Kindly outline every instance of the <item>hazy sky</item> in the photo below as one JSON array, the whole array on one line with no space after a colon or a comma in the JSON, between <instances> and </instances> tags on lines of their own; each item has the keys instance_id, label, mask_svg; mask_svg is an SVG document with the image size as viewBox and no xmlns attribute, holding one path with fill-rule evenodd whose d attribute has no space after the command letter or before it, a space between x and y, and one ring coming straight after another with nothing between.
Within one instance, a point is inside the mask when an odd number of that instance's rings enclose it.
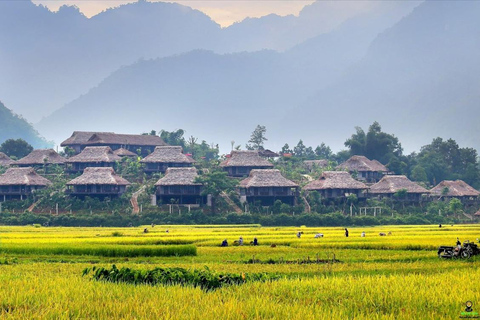
<instances>
[{"instance_id":1,"label":"hazy sky","mask_svg":"<svg viewBox=\"0 0 480 320\"><path fill-rule=\"evenodd\" d=\"M163 2L176 2L199 10L205 13L222 26L227 26L237 21L240 21L247 17L259 17L273 13L280 15L285 15L292 14L297 15L304 6L315 2L310 0L218 0L214 1L192 0L173 0ZM61 5L75 5L88 17L92 16L106 9L135 1L122 1L114 0L106 1L84 0L32 0L37 4L43 4L55 12Z\"/></svg>"}]
</instances>

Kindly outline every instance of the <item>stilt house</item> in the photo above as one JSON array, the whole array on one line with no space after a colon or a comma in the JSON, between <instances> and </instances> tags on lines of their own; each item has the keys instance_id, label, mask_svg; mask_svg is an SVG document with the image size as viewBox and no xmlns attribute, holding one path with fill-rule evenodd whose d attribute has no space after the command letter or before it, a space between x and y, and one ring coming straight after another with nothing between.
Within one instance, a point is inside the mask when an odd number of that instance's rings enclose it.
<instances>
[{"instance_id":1,"label":"stilt house","mask_svg":"<svg viewBox=\"0 0 480 320\"><path fill-rule=\"evenodd\" d=\"M53 165L65 165L66 159L58 154L55 150L51 149L38 149L33 151L23 158L15 162L15 166L24 167L41 167Z\"/></svg>"},{"instance_id":2,"label":"stilt house","mask_svg":"<svg viewBox=\"0 0 480 320\"><path fill-rule=\"evenodd\" d=\"M232 151L229 157L219 165L227 172L229 176L234 177L248 177L252 169L270 169L274 167L272 163L265 159L260 156L258 151Z\"/></svg>"},{"instance_id":3,"label":"stilt house","mask_svg":"<svg viewBox=\"0 0 480 320\"><path fill-rule=\"evenodd\" d=\"M254 169L250 171L249 177L240 182L239 187L241 201L251 203L260 202L262 206L272 206L277 199L284 203L295 206L298 193L298 185L282 176L279 170L275 169Z\"/></svg>"},{"instance_id":4,"label":"stilt house","mask_svg":"<svg viewBox=\"0 0 480 320\"><path fill-rule=\"evenodd\" d=\"M32 194L37 190L42 189L52 184L49 180L39 175L30 167L24 167L20 168L9 168L4 174L0 175L0 198L4 201L11 199L20 199L22 200Z\"/></svg>"},{"instance_id":5,"label":"stilt house","mask_svg":"<svg viewBox=\"0 0 480 320\"><path fill-rule=\"evenodd\" d=\"M406 190L407 194L406 198L401 200L412 202L421 202L422 198L422 195L426 195L430 193L428 190L417 184L413 182L403 175L389 175L383 177L379 182L371 186L369 190L369 196L384 198L384 197L391 198L398 192L404 189Z\"/></svg>"},{"instance_id":6,"label":"stilt house","mask_svg":"<svg viewBox=\"0 0 480 320\"><path fill-rule=\"evenodd\" d=\"M369 183L375 183L381 179L385 175L389 173L389 170L382 164L376 160L370 160L364 156L353 156L345 162L337 166L337 170L345 170L352 174L356 175L355 179Z\"/></svg>"},{"instance_id":7,"label":"stilt house","mask_svg":"<svg viewBox=\"0 0 480 320\"><path fill-rule=\"evenodd\" d=\"M168 168L164 177L159 180L155 185L157 189L156 195L157 197L157 203L165 204L169 204L173 203L183 205L202 205L206 203L206 197L201 195L203 188L202 184L195 182L196 177L198 176L196 168Z\"/></svg>"},{"instance_id":8,"label":"stilt house","mask_svg":"<svg viewBox=\"0 0 480 320\"><path fill-rule=\"evenodd\" d=\"M182 147L178 146L160 146L156 147L154 152L140 161L145 164L145 173L152 173L157 172L166 173L167 168L178 167L192 167L195 160L182 153Z\"/></svg>"},{"instance_id":9,"label":"stilt house","mask_svg":"<svg viewBox=\"0 0 480 320\"><path fill-rule=\"evenodd\" d=\"M76 153L80 153L85 148L91 146L107 146L114 150L123 148L135 153L139 150L143 157L154 151L156 146L163 146L167 145L161 137L152 135L117 134L112 132L92 132L74 131L71 137L61 143L61 147L71 147Z\"/></svg>"},{"instance_id":10,"label":"stilt house","mask_svg":"<svg viewBox=\"0 0 480 320\"><path fill-rule=\"evenodd\" d=\"M67 183L67 193L80 198L84 198L85 196L102 198L109 197L120 197L125 191L130 182L123 178L117 175L112 167L89 167L84 169L83 174Z\"/></svg>"},{"instance_id":11,"label":"stilt house","mask_svg":"<svg viewBox=\"0 0 480 320\"><path fill-rule=\"evenodd\" d=\"M82 172L85 168L90 167L111 167L115 168L116 162L121 161L121 157L115 155L110 147L86 147L81 153L66 160L67 166L67 170L70 172Z\"/></svg>"},{"instance_id":12,"label":"stilt house","mask_svg":"<svg viewBox=\"0 0 480 320\"><path fill-rule=\"evenodd\" d=\"M303 189L309 191L317 191L323 199L332 199L345 198L352 194L356 195L358 199L366 198L366 190L369 188L365 184L352 178L352 177L348 172L342 171L325 171L318 180L315 180L307 184Z\"/></svg>"},{"instance_id":13,"label":"stilt house","mask_svg":"<svg viewBox=\"0 0 480 320\"><path fill-rule=\"evenodd\" d=\"M441 182L436 186L430 190L432 197L441 198L447 200L454 198L458 199L465 203L466 202L473 202L477 200L480 194L480 192L469 185L462 180L452 181L446 180Z\"/></svg>"}]
</instances>

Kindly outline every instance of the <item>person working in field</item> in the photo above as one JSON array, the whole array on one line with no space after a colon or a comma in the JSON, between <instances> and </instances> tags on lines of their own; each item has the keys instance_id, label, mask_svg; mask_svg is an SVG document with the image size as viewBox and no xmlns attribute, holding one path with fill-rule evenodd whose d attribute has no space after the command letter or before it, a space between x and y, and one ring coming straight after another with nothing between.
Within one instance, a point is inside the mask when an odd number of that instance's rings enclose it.
<instances>
[{"instance_id":1,"label":"person working in field","mask_svg":"<svg viewBox=\"0 0 480 320\"><path fill-rule=\"evenodd\" d=\"M461 248L461 242L457 236L457 238L455 251L455 255L458 256L460 252Z\"/></svg>"},{"instance_id":2,"label":"person working in field","mask_svg":"<svg viewBox=\"0 0 480 320\"><path fill-rule=\"evenodd\" d=\"M224 239L222 242L221 246L223 247L227 247L228 246L228 242L227 239Z\"/></svg>"},{"instance_id":3,"label":"person working in field","mask_svg":"<svg viewBox=\"0 0 480 320\"><path fill-rule=\"evenodd\" d=\"M349 236L349 232L347 228L345 228L345 237L348 237Z\"/></svg>"},{"instance_id":4,"label":"person working in field","mask_svg":"<svg viewBox=\"0 0 480 320\"><path fill-rule=\"evenodd\" d=\"M361 233L361 237L365 237L366 235L364 231Z\"/></svg>"},{"instance_id":5,"label":"person working in field","mask_svg":"<svg viewBox=\"0 0 480 320\"><path fill-rule=\"evenodd\" d=\"M297 238L301 238L301 232L297 232Z\"/></svg>"},{"instance_id":6,"label":"person working in field","mask_svg":"<svg viewBox=\"0 0 480 320\"><path fill-rule=\"evenodd\" d=\"M255 237L253 241L253 245L256 246L258 246L258 239Z\"/></svg>"},{"instance_id":7,"label":"person working in field","mask_svg":"<svg viewBox=\"0 0 480 320\"><path fill-rule=\"evenodd\" d=\"M242 246L244 241L243 242L243 237L240 237L238 243L239 246Z\"/></svg>"}]
</instances>

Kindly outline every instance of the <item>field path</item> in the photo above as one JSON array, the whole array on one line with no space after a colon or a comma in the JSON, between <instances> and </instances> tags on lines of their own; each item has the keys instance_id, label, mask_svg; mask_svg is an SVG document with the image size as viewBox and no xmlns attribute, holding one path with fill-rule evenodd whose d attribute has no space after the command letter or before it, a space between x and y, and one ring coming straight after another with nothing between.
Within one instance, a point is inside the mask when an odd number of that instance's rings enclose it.
<instances>
[{"instance_id":1,"label":"field path","mask_svg":"<svg viewBox=\"0 0 480 320\"><path fill-rule=\"evenodd\" d=\"M306 213L311 213L311 208L307 200L304 196L301 196L301 198L305 204L305 209Z\"/></svg>"},{"instance_id":2,"label":"field path","mask_svg":"<svg viewBox=\"0 0 480 320\"><path fill-rule=\"evenodd\" d=\"M28 212L32 212L33 210L36 206L41 200L40 198L39 200L33 203L26 211Z\"/></svg>"},{"instance_id":3,"label":"field path","mask_svg":"<svg viewBox=\"0 0 480 320\"><path fill-rule=\"evenodd\" d=\"M243 212L243 210L235 204L225 192L222 192L220 195L221 197L225 199L225 200L229 205L231 207L235 210L235 213L240 214L244 213Z\"/></svg>"},{"instance_id":4,"label":"field path","mask_svg":"<svg viewBox=\"0 0 480 320\"><path fill-rule=\"evenodd\" d=\"M139 190L134 193L133 194L130 201L131 204L133 209L132 213L135 214L139 214L140 210L140 209L138 205L138 196L145 191L146 187L147 186L142 186Z\"/></svg>"}]
</instances>

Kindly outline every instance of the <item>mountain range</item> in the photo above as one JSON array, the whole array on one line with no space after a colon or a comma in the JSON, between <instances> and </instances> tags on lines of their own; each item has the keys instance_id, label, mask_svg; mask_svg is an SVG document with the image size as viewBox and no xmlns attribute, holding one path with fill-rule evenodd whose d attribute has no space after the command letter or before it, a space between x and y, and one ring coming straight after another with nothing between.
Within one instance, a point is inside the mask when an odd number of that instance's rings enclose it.
<instances>
[{"instance_id":1,"label":"mountain range","mask_svg":"<svg viewBox=\"0 0 480 320\"><path fill-rule=\"evenodd\" d=\"M0 76L0 95L14 101L18 109L34 118L53 112L38 123L36 128L50 139L69 136L73 130L93 130L131 133L163 129L186 129L187 133L218 143L226 150L232 140L243 143L257 124L267 125L268 146L278 151L285 142L293 144L301 139L313 147L323 141L338 150L357 125L367 126L377 119L385 130L396 134L407 150L415 150L437 136L456 139L461 143L478 148L480 144L473 137L479 132L474 123L478 110L478 87L479 5L476 1L375 2L336 25L328 21L322 0L306 8L297 16L278 17L273 15L257 19L248 19L223 29L203 13L175 4L139 2L108 10L87 20L76 8L62 7L57 14L22 0L22 8L0 2L0 44L0 66L8 65L7 72ZM11 18L16 9L24 24ZM35 29L40 18L45 22ZM3 31L2 24L12 32Z\"/></svg>"},{"instance_id":2,"label":"mountain range","mask_svg":"<svg viewBox=\"0 0 480 320\"><path fill-rule=\"evenodd\" d=\"M43 148L52 147L52 143L48 142L42 137L39 134L26 120L19 116L15 114L9 109L0 101L0 144L9 139L23 139L36 148Z\"/></svg>"}]
</instances>

